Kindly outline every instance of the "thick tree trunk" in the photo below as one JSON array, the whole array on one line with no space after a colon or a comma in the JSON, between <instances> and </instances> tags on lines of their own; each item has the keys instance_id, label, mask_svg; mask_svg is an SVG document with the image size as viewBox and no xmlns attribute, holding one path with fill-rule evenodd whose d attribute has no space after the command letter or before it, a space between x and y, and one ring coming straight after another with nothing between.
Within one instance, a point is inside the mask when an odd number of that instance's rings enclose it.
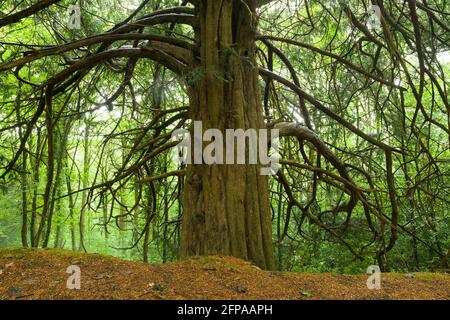
<instances>
[{"instance_id":1,"label":"thick tree trunk","mask_svg":"<svg viewBox=\"0 0 450 320\"><path fill-rule=\"evenodd\" d=\"M83 173L82 180L82 189L84 190L82 193L81 208L80 213L79 228L80 236L79 251L86 251L86 240L85 235L86 219L85 215L87 207L87 200L88 192L87 190L89 182L89 177L90 143L89 139L90 131L90 123L88 119L85 119L84 145Z\"/></svg>"},{"instance_id":2,"label":"thick tree trunk","mask_svg":"<svg viewBox=\"0 0 450 320\"><path fill-rule=\"evenodd\" d=\"M225 129L258 129L264 127L258 79L258 72L255 61L256 49L254 43L257 22L255 11L255 0L202 0L198 7L201 28L197 32L197 40L200 47L201 59L193 63L192 70L193 77L188 77L190 85L191 116L193 120L202 121L203 131L212 128L220 129L225 134ZM181 242L181 256L222 254L234 256L252 261L262 268L273 269L272 237L267 176L260 175L259 165L188 165L186 179Z\"/></svg>"}]
</instances>

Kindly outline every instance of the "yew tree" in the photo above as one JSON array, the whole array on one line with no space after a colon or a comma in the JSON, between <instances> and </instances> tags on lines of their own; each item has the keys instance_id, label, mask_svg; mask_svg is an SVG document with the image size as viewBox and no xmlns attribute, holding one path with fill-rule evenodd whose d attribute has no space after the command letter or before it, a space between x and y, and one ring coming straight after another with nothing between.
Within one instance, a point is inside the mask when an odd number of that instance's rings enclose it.
<instances>
[{"instance_id":1,"label":"yew tree","mask_svg":"<svg viewBox=\"0 0 450 320\"><path fill-rule=\"evenodd\" d=\"M45 173L44 185L35 188L27 211L27 192L23 192L22 241L23 246L49 246L57 202L68 199L73 218L75 195L82 192L82 206L79 223L81 249L86 247L85 225L90 223L89 213L103 208L102 225L106 231L111 220L122 230L133 224L133 247L143 240L145 261L152 234L151 226L157 218L169 225L169 196L161 202L154 195L174 191L179 211L179 256L229 255L252 261L263 269L276 268L274 252L279 254L278 268L282 263L283 242L300 237L311 239L304 231L305 221L323 230L357 259L364 260L366 248L383 269L389 269L388 254L394 247L401 232L441 258L446 256L440 240L426 242L417 232L415 212L420 212L419 203L433 202L433 208L448 208L448 190L427 185L439 171L439 186L446 186L449 167L444 165L450 142L450 112L446 74L438 57L443 52L448 54L448 26L445 22L445 2L360 0L338 1L224 0L142 1L79 1L81 17L79 29L68 28L66 16L70 0L40 0L6 4L3 0L0 18L2 100L12 111L2 114L2 132L13 132L5 137L12 146L1 162L0 178L6 180L21 176L23 191L33 176ZM188 164L177 168L168 155L178 142L171 139L171 133L178 128L192 129L193 121L201 121L204 130L217 128L225 135L227 129L278 129L283 140L281 170L271 177L260 174L261 164ZM84 127L85 155L83 170L76 168L76 151L67 151L77 139L83 139L75 127ZM115 123L100 129L90 115L106 108ZM364 229L363 243L347 240L353 223ZM76 189L68 172L84 171ZM89 148L89 134L102 141L100 149ZM426 212L426 219L434 230L437 212ZM122 208L118 213L108 207L108 200ZM157 215L159 203L165 203L164 215ZM127 205L127 195L132 193L135 203ZM120 161L108 155L120 150ZM177 177L177 183L155 183ZM164 242L170 230L164 227Z\"/></svg>"}]
</instances>

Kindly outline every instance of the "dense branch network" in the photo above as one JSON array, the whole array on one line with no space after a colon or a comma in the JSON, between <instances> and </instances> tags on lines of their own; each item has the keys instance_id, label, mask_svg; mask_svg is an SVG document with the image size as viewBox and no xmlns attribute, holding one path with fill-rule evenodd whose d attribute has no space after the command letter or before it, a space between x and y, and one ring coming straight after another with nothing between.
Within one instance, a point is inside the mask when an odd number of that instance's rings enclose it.
<instances>
[{"instance_id":1,"label":"dense branch network","mask_svg":"<svg viewBox=\"0 0 450 320\"><path fill-rule=\"evenodd\" d=\"M431 182L444 186L449 182L450 107L446 72L438 60L439 54L449 52L449 15L444 4L425 1L372 1L382 10L378 30L370 30L365 22L368 16L369 1L273 1L259 1L260 34L255 38L260 64L258 68L263 86L264 110L268 127L280 128L283 139L281 170L271 182L275 201L280 202L277 219L280 226L277 236L280 243L288 236L294 243L297 235L309 239L303 228L305 219L327 231L359 258L371 243L376 243L375 256L382 265L387 253L394 248L399 233L404 233L422 243L443 258L446 254L438 241L432 242L420 238L403 216L414 221L415 216L404 212L405 203L410 202L416 214L424 214L431 227L436 227L424 207L431 201L447 211L450 207L450 188L431 188ZM42 0L22 10L17 9L0 18L0 35L19 34L30 17L41 17L40 27L44 28L57 40L55 45L28 43L21 40L0 42L2 52L0 67L3 79L16 79L15 101L9 102L4 94L0 101L2 105L18 105L12 113L2 112L0 134L20 131L8 159L2 159L0 177L6 181L24 173L19 164L27 154L37 168L46 165L47 178L42 205L34 205L33 211L41 210L32 235L32 245L47 244L53 207L58 200L86 193L83 206L96 211L108 196L122 208L119 216L110 210L101 224L106 229L113 218L119 227L123 219L132 217L142 202L144 188L150 190L147 196L151 207L143 228L137 232L132 248L143 238L149 238L148 227L156 215L156 185L165 187L171 202L180 198L185 170L168 166L168 153L176 144L171 138L172 130L188 125L188 109L178 96L167 103L162 103L163 83L172 91L183 90L184 84L197 80L205 71L190 68L199 57L200 44L192 36L192 30L198 29L197 1L185 1L179 6L154 9L153 1L144 1L122 21L101 33L85 36L79 31L75 41L61 37L69 31L43 19L43 12L62 1ZM72 162L72 170L77 170L75 160L66 159L59 145L73 132L69 129L77 120L94 129L96 124L88 115L105 106L112 112L119 114L108 134L102 134L96 156L97 163L111 162L112 174L100 166L89 183L59 195L55 188L65 174L63 167ZM346 240L346 234L356 210L361 212L372 235L369 242L357 245ZM119 141L127 152L119 165L108 159L114 141ZM126 128L121 117L140 114L140 107L152 115L149 122L136 115L135 126ZM121 194L136 180L135 204L127 205L121 199ZM152 75L150 107L143 107L142 97L149 86L142 84L144 75ZM32 73L41 71L51 63L47 77L34 77ZM294 17L282 8L286 5L302 13ZM104 77L119 79L114 88Z\"/></svg>"}]
</instances>

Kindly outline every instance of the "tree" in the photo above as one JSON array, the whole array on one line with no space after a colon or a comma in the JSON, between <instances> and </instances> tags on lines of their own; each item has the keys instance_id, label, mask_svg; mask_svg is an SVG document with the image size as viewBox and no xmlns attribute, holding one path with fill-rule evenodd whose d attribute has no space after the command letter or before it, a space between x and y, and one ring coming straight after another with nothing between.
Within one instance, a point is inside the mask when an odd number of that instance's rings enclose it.
<instances>
[{"instance_id":1,"label":"tree","mask_svg":"<svg viewBox=\"0 0 450 320\"><path fill-rule=\"evenodd\" d=\"M256 1L200 1L196 7L199 27L196 31L195 38L199 51L199 57L194 57L190 68L202 71L202 77L189 86L190 108L190 119L202 122L204 130L211 128L221 129L224 134L226 129L259 129L264 127L257 68L255 39L257 31ZM263 268L274 268L271 233L268 186L267 176L261 176L257 165L190 165L187 169L182 230L181 252L182 256L217 254L232 255L253 261Z\"/></svg>"},{"instance_id":2,"label":"tree","mask_svg":"<svg viewBox=\"0 0 450 320\"><path fill-rule=\"evenodd\" d=\"M81 30L69 30L61 16L69 3L63 0L29 1L6 5L0 20L1 47L0 80L5 89L0 94L0 102L5 105L0 125L8 146L0 146L1 177L9 187L20 174L22 242L25 246L28 226L31 246L47 245L51 236L54 203L67 207L72 225L80 216L79 242L92 231L84 227L84 221L98 221L97 210L101 207L101 226L111 242L132 225L132 237L118 245L123 249L136 249L141 242L143 260L151 261L151 242L161 241L163 261L169 256L232 255L252 261L262 268L275 269L274 250L279 268L298 268L298 256L332 266L336 261L366 264L368 259L377 261L383 271L403 263L405 253L414 251L410 265L417 267L425 260L445 259L448 240L449 185L450 111L448 100L448 66L439 57L449 53L445 0L429 4L418 1L328 1L233 0L137 1L133 9L116 0L105 0L104 8L89 0L81 1ZM271 178L259 174L260 165L210 165L195 164L177 167L167 154L178 143L170 137L175 128L192 129L193 121L201 121L205 130L278 128L281 136L281 170ZM84 141L89 151L82 160L76 156L82 116L105 117L93 123ZM67 134L66 150L59 149L56 129ZM61 159L67 157L65 187ZM76 177L84 182L80 188L69 180ZM72 247L76 241L75 226L71 225ZM67 118L75 121L69 129L65 124Z\"/></svg>"},{"instance_id":3,"label":"tree","mask_svg":"<svg viewBox=\"0 0 450 320\"><path fill-rule=\"evenodd\" d=\"M148 46L125 49L105 50L110 44L106 41L122 38L121 34L135 30L132 25L116 26L110 33L73 43L77 48L85 44L103 42L99 50L84 61L79 61L47 82L46 92L36 116L51 108L53 96L63 89L59 86L66 77L76 73L64 86L79 80L86 74L86 70L107 59L123 56L133 58L148 57L165 65L180 74L189 75L200 72L200 79L191 79L189 85L190 119L203 121L205 128L219 128L223 131L228 128L264 128L256 62L255 38L257 33L256 8L258 4L255 0L237 1L227 0L221 1L193 1L195 8L178 7L154 12L141 19L145 25L168 22L189 24L195 29L195 44L189 45L173 38L140 34L126 34L123 39L149 39ZM271 229L267 177L260 176L257 166L233 166L217 165L210 167L192 164L187 171L183 218L183 229L181 241L181 256L217 254L232 255L253 261L263 268L274 268L271 240ZM47 189L50 188L52 172L50 172ZM80 218L80 227L84 220L83 214ZM50 117L47 124L53 124ZM45 201L44 213L48 205Z\"/></svg>"}]
</instances>

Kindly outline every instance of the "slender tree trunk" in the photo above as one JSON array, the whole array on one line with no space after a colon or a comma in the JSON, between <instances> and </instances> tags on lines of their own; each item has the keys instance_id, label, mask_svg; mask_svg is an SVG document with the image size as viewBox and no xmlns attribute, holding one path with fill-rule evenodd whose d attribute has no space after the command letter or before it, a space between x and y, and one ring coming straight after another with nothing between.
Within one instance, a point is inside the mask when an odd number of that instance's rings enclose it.
<instances>
[{"instance_id":1,"label":"slender tree trunk","mask_svg":"<svg viewBox=\"0 0 450 320\"><path fill-rule=\"evenodd\" d=\"M22 152L21 174L20 172L21 179L21 184L22 206L22 220L21 235L22 247L28 247L27 234L27 206L28 208L27 195L28 184L27 173L27 153L26 148ZM19 82L19 92L17 96L15 107L17 122L20 123L22 121L20 112L21 90L21 82ZM23 138L22 127L20 126L18 128L19 138L22 142Z\"/></svg>"},{"instance_id":2,"label":"slender tree trunk","mask_svg":"<svg viewBox=\"0 0 450 320\"><path fill-rule=\"evenodd\" d=\"M163 263L166 263L168 259L169 235L168 236L169 226L169 198L170 197L166 196L163 199L163 239L162 243L163 247ZM166 195L169 188L166 185L164 188ZM167 172L166 168L165 168L164 172Z\"/></svg>"},{"instance_id":3,"label":"slender tree trunk","mask_svg":"<svg viewBox=\"0 0 450 320\"><path fill-rule=\"evenodd\" d=\"M221 254L234 256L252 261L262 268L274 269L268 185L267 177L260 174L258 165L189 165L186 178L181 246L181 256ZM255 60L256 50L254 43L257 23L255 11L256 5L254 0L226 0L220 1L200 0L197 8L200 21L200 28L197 32L196 37L200 47L201 57L200 61L194 61L193 68L195 74L202 73L202 78L190 83L190 92L191 116L193 120L202 121L204 130L211 128L220 129L225 134L225 129L259 129L264 127L257 69Z\"/></svg>"},{"instance_id":4,"label":"slender tree trunk","mask_svg":"<svg viewBox=\"0 0 450 320\"><path fill-rule=\"evenodd\" d=\"M27 191L28 187L27 172L27 151L25 147L22 152L22 166L20 176L20 188L22 192L22 227L21 231L22 245L24 247L28 247L27 232L27 212L28 208ZM15 106L16 115L17 123L22 123L22 118L20 114L20 103L22 91L22 82L19 82L19 92L17 95ZM20 141L23 141L22 126L18 127Z\"/></svg>"},{"instance_id":5,"label":"slender tree trunk","mask_svg":"<svg viewBox=\"0 0 450 320\"><path fill-rule=\"evenodd\" d=\"M37 247L38 243L35 240L36 233L37 213L37 202L40 176L39 172L41 157L42 156L41 149L41 132L39 128L38 128L36 133L37 137L36 145L35 158L33 169L33 195L31 209L30 232L30 243L32 247Z\"/></svg>"},{"instance_id":6,"label":"slender tree trunk","mask_svg":"<svg viewBox=\"0 0 450 320\"><path fill-rule=\"evenodd\" d=\"M27 154L25 150L22 155L22 163L21 182L22 204L22 225L21 232L22 246L24 247L28 247L27 234L27 213L28 207L27 194L28 190L27 167Z\"/></svg>"},{"instance_id":7,"label":"slender tree trunk","mask_svg":"<svg viewBox=\"0 0 450 320\"><path fill-rule=\"evenodd\" d=\"M148 263L148 253L149 249L150 233L150 228L148 227L146 227L144 236L143 249L143 262Z\"/></svg>"},{"instance_id":8,"label":"slender tree trunk","mask_svg":"<svg viewBox=\"0 0 450 320\"><path fill-rule=\"evenodd\" d=\"M108 245L109 237L108 225L110 212L109 210L109 206L110 202L109 199L109 195L110 194L106 193L101 197L102 205L102 218L104 237L104 242L106 247ZM107 181L108 179L108 171L109 169L107 164L105 164L101 169L102 181ZM108 143L105 147L105 153L109 154L110 152L109 148L109 144Z\"/></svg>"},{"instance_id":9,"label":"slender tree trunk","mask_svg":"<svg viewBox=\"0 0 450 320\"><path fill-rule=\"evenodd\" d=\"M103 218L104 230L104 234L105 246L107 245L108 241L108 228L107 230L108 216L109 212L108 211L108 199L107 195L105 195L102 200L102 206Z\"/></svg>"},{"instance_id":10,"label":"slender tree trunk","mask_svg":"<svg viewBox=\"0 0 450 320\"><path fill-rule=\"evenodd\" d=\"M55 180L52 191L47 224L47 228L43 246L45 249L49 243L53 219L55 206L55 200L57 193L60 193L61 187L61 177L64 165L66 161L66 147L71 127L71 119L65 122L64 128L60 131L63 133L61 134L55 129L55 145L54 147L55 157L57 161L57 165L56 174L54 180ZM56 213L59 217L61 215L60 208L60 202ZM57 228L61 229L60 223Z\"/></svg>"},{"instance_id":11,"label":"slender tree trunk","mask_svg":"<svg viewBox=\"0 0 450 320\"><path fill-rule=\"evenodd\" d=\"M54 248L63 248L64 244L63 238L64 232L64 223L61 221L63 216L62 217L61 206L61 198L60 200L61 194L61 183L58 183L58 189L56 195L57 198L55 207L57 219L57 224L55 234L54 244Z\"/></svg>"},{"instance_id":12,"label":"slender tree trunk","mask_svg":"<svg viewBox=\"0 0 450 320\"><path fill-rule=\"evenodd\" d=\"M85 214L87 206L87 199L88 191L85 189L88 187L89 179L89 165L90 151L89 144L90 124L87 118L85 121L84 150L83 172L82 181L82 189L84 190L82 193L82 200L81 205L79 225L80 239L79 250L81 251L85 250L84 234L85 224Z\"/></svg>"},{"instance_id":13,"label":"slender tree trunk","mask_svg":"<svg viewBox=\"0 0 450 320\"><path fill-rule=\"evenodd\" d=\"M149 261L148 257L149 249L149 245L152 240L151 228L150 224L156 213L156 202L157 196L155 190L153 186L153 182L150 182L146 192L145 210L146 214L145 231L143 247L143 261L147 263ZM147 174L150 174L151 170L147 170Z\"/></svg>"},{"instance_id":14,"label":"slender tree trunk","mask_svg":"<svg viewBox=\"0 0 450 320\"><path fill-rule=\"evenodd\" d=\"M128 193L125 188L119 191L119 198L121 203L118 203L119 207L119 216L118 220L119 236L119 247L125 247L127 238L127 217L128 217L126 208L128 197ZM126 141L123 137L121 140L121 153L122 163L126 162ZM126 253L126 251L122 251L122 253Z\"/></svg>"},{"instance_id":15,"label":"slender tree trunk","mask_svg":"<svg viewBox=\"0 0 450 320\"><path fill-rule=\"evenodd\" d=\"M138 177L135 177L134 186L134 199L135 207L132 214L132 243L134 244L138 241L139 241L140 234L139 221L139 216L141 212L141 207L142 201L143 201L139 182ZM132 249L131 256L136 256L134 255L138 254L139 250L137 246L136 246Z\"/></svg>"},{"instance_id":16,"label":"slender tree trunk","mask_svg":"<svg viewBox=\"0 0 450 320\"><path fill-rule=\"evenodd\" d=\"M277 270L282 272L283 268L283 251L282 236L281 223L283 204L282 197L283 197L281 184L279 184L278 188L279 198L277 206L277 263L278 261Z\"/></svg>"}]
</instances>

